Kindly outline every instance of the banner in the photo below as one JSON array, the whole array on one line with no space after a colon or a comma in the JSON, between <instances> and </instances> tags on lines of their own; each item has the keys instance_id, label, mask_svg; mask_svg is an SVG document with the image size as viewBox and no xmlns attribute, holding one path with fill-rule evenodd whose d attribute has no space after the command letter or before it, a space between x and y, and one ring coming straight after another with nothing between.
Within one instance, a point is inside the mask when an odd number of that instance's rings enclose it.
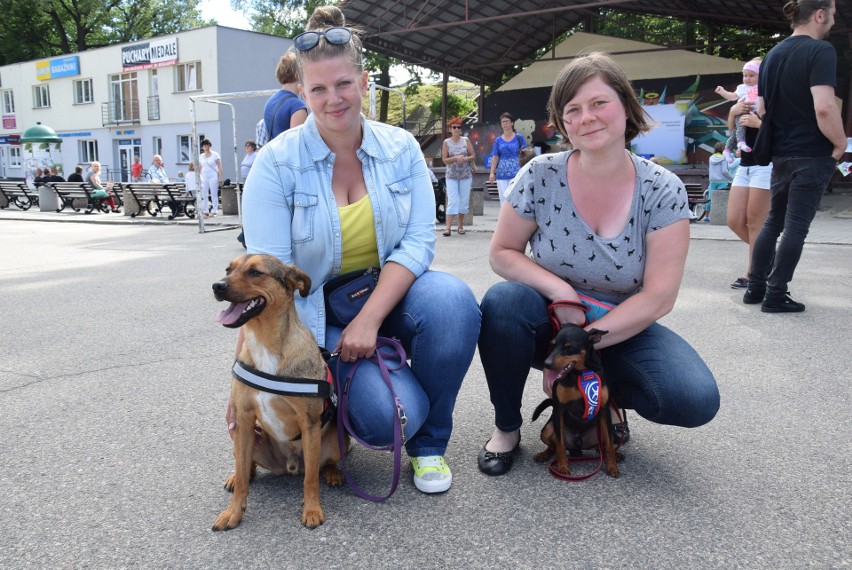
<instances>
[{"instance_id":1,"label":"banner","mask_svg":"<svg viewBox=\"0 0 852 570\"><path fill-rule=\"evenodd\" d=\"M127 46L122 48L121 54L123 71L141 70L173 65L178 61L177 37L171 37Z\"/></svg>"},{"instance_id":2,"label":"banner","mask_svg":"<svg viewBox=\"0 0 852 570\"><path fill-rule=\"evenodd\" d=\"M685 122L688 104L686 102L677 104L653 105L642 107L653 119L655 126L651 131L639 135L631 142L631 149L634 153L649 158L654 155L664 163L682 164L686 162Z\"/></svg>"}]
</instances>

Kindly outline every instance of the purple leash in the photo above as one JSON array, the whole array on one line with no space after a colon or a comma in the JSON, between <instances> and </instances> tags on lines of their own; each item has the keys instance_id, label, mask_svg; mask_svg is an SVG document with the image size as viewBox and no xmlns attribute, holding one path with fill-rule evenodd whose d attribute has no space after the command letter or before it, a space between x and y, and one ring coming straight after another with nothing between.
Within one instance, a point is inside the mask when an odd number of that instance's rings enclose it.
<instances>
[{"instance_id":1,"label":"purple leash","mask_svg":"<svg viewBox=\"0 0 852 570\"><path fill-rule=\"evenodd\" d=\"M348 405L349 387L356 371L365 358L350 364L343 382L338 381L335 385L338 392L337 422L338 438L341 460L341 469L348 484L355 494L364 499L374 502L383 502L392 496L398 486L401 469L401 447L405 440L404 429L407 422L403 405L394 391L390 376L390 371L402 368L406 361L406 352L398 341L378 336L373 356L368 359L378 365L383 380L389 389L396 407L394 441L390 446L374 446L367 443L356 435L349 422ZM381 451L392 451L394 460L392 485L388 494L382 497L369 494L356 484L345 467L347 450L345 440L346 433L366 448ZM393 367L387 366L387 360L395 357L399 358L399 364ZM381 350L384 346L391 350L390 354L382 355ZM341 379L340 372L341 363L338 358L337 367L337 377Z\"/></svg>"}]
</instances>

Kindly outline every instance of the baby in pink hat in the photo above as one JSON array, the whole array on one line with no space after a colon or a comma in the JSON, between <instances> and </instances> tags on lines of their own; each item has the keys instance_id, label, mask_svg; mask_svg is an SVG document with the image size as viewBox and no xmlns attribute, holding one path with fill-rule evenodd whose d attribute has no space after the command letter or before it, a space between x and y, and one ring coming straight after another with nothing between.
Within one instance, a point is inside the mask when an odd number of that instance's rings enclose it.
<instances>
[{"instance_id":1,"label":"baby in pink hat","mask_svg":"<svg viewBox=\"0 0 852 570\"><path fill-rule=\"evenodd\" d=\"M729 91L718 85L715 92L727 100L736 101L744 101L750 105L753 111L758 95L758 78L761 59L757 57L743 65L743 83L737 86L734 92ZM736 130L728 139L724 154L729 163L734 160L736 150L741 150L745 152L751 152L752 148L747 145L745 138L745 126L740 126L739 115L735 120Z\"/></svg>"}]
</instances>

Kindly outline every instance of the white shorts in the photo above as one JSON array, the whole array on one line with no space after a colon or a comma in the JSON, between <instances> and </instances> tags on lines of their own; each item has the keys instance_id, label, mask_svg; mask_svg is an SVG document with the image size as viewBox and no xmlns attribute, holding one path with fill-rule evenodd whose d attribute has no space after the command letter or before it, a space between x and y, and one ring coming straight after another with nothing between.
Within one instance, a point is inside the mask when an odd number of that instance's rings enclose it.
<instances>
[{"instance_id":1,"label":"white shorts","mask_svg":"<svg viewBox=\"0 0 852 570\"><path fill-rule=\"evenodd\" d=\"M737 170L732 182L731 186L747 187L763 189L770 189L771 183L772 164L765 166L746 166L740 165Z\"/></svg>"}]
</instances>

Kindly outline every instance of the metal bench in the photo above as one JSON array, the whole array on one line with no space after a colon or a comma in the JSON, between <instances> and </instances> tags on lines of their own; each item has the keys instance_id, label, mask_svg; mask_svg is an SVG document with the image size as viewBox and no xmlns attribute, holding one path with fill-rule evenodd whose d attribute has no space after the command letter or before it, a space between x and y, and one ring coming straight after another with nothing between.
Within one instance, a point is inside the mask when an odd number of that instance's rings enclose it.
<instances>
[{"instance_id":1,"label":"metal bench","mask_svg":"<svg viewBox=\"0 0 852 570\"><path fill-rule=\"evenodd\" d=\"M173 219L180 215L185 215L190 218L195 218L195 197L187 194L183 183L136 183L130 182L123 186L137 203L139 212L146 210L151 217L156 217L163 212L164 208L168 207L169 212L168 218ZM130 217L135 217L138 212L133 212Z\"/></svg>"},{"instance_id":2,"label":"metal bench","mask_svg":"<svg viewBox=\"0 0 852 570\"><path fill-rule=\"evenodd\" d=\"M59 206L56 211L61 212L67 207L76 212L80 212L82 208L75 205L75 200L86 200L85 214L89 214L96 210L106 213L110 211L108 199L93 196L94 190L87 182L49 182L45 184L53 189L59 200Z\"/></svg>"},{"instance_id":3,"label":"metal bench","mask_svg":"<svg viewBox=\"0 0 852 570\"><path fill-rule=\"evenodd\" d=\"M24 181L0 181L0 209L4 209L13 204L22 210L28 210L30 207L38 205L38 192L30 189Z\"/></svg>"}]
</instances>

